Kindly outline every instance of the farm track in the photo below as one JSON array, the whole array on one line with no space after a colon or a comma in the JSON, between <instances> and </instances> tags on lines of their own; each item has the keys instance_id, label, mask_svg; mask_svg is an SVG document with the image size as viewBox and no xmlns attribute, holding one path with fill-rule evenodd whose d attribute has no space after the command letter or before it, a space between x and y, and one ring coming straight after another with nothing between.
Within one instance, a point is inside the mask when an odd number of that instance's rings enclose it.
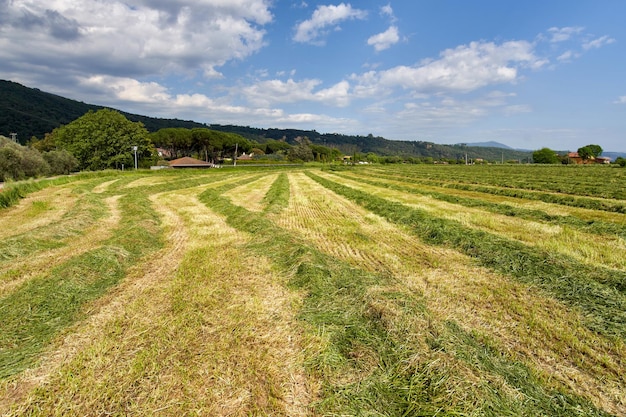
<instances>
[{"instance_id":1,"label":"farm track","mask_svg":"<svg viewBox=\"0 0 626 417\"><path fill-rule=\"evenodd\" d=\"M287 416L338 415L584 415L589 416L626 415L626 345L621 337L589 327L589 312L530 281L519 280L457 248L418 237L411 225L389 220L317 178L326 179L415 210L485 236L508 239L533 253L551 252L620 276L626 268L624 238L531 217L506 216L477 205L463 206L463 198L545 212L548 216L561 216L605 222L605 227L620 223L625 215L471 191L419 185L387 170L369 169L342 172L266 171L214 172L202 175L153 173L90 180L77 195L52 187L32 195L33 199L0 213L0 223L40 210L51 220L34 217L35 225L25 223L16 240L30 232L52 235L53 224L81 219L60 247L32 249L29 256L16 256L3 267L19 272L0 289L0 298L50 269L103 250L119 258L121 275L105 292L82 305L80 318L58 332L31 367L0 381L0 415L200 415L223 416L264 415ZM409 191L412 187L459 196L461 202L445 201ZM79 197L92 206L91 223L80 217ZM372 180L368 173L381 173Z\"/></svg>"}]
</instances>

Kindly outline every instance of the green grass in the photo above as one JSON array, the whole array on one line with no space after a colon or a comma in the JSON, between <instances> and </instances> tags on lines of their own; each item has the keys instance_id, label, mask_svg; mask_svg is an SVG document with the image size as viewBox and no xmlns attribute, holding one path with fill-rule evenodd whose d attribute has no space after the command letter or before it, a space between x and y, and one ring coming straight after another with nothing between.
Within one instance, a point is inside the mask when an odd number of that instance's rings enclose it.
<instances>
[{"instance_id":1,"label":"green grass","mask_svg":"<svg viewBox=\"0 0 626 417\"><path fill-rule=\"evenodd\" d=\"M310 177L329 189L349 199L392 222L408 226L420 239L429 244L452 247L472 257L484 265L497 271L514 277L525 283L535 285L543 289L559 300L584 311L588 327L607 336L626 340L626 273L609 269L585 265L567 257L536 249L515 241L463 226L458 222L434 217L423 210L409 207L333 182L310 173Z\"/></svg>"},{"instance_id":2,"label":"green grass","mask_svg":"<svg viewBox=\"0 0 626 417\"><path fill-rule=\"evenodd\" d=\"M132 193L123 197L120 202L123 215L119 228L102 246L73 258L55 267L48 273L30 280L0 300L0 321L3 325L0 335L0 378L5 378L19 372L32 365L52 339L67 327L84 317L83 306L101 296L111 287L124 278L126 269L140 257L159 248L162 244L160 235L159 220L146 196L139 193ZM47 247L35 246L37 250L43 250Z\"/></svg>"},{"instance_id":3,"label":"green grass","mask_svg":"<svg viewBox=\"0 0 626 417\"><path fill-rule=\"evenodd\" d=\"M524 365L513 360L452 322L445 325L432 324L431 346L426 351L415 335L419 327L432 321L421 295L403 289L397 290L399 284L393 277L374 274L350 266L317 250L277 227L261 214L252 213L220 196L227 188L206 190L199 198L210 208L227 217L228 224L240 230L251 233L252 241L248 246L249 250L270 258L280 273L291 275L290 287L307 293L299 317L306 326L309 336L316 341L307 353L306 366L312 374L323 381L321 397L315 406L318 413L325 415L393 416L538 415L606 415L585 400L564 392L554 390ZM442 357L452 363L462 362L466 368L482 373L487 379L477 387L468 381L454 381L454 369L437 363ZM276 181L273 193L287 192L288 183ZM457 383L467 390L464 398L450 389ZM489 381L504 380L495 387L507 385L508 391L495 391ZM512 391L523 395L511 395Z\"/></svg>"}]
</instances>

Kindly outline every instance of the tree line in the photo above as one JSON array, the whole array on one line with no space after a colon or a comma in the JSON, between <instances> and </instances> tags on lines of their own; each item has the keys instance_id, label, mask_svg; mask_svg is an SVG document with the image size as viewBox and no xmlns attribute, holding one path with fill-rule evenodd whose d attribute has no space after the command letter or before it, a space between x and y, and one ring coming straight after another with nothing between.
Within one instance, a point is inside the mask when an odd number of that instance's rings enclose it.
<instances>
[{"instance_id":1,"label":"tree line","mask_svg":"<svg viewBox=\"0 0 626 417\"><path fill-rule=\"evenodd\" d=\"M572 163L572 158L567 154L561 155L549 148L545 147L533 152L533 162L540 164L568 164ZM601 156L603 150L601 146L596 144L591 144L584 146L577 149L577 155L583 162L593 160ZM626 166L626 159L619 157L614 162L622 167Z\"/></svg>"},{"instance_id":2,"label":"tree line","mask_svg":"<svg viewBox=\"0 0 626 417\"><path fill-rule=\"evenodd\" d=\"M33 137L25 147L4 137L0 141L0 181L16 180L47 175L65 174L79 170L121 169L134 167L135 161L140 168L158 164L162 158L173 159L187 156L216 163L241 156L245 152L259 160L313 161L330 162L342 155L339 150L313 144L307 137L298 138L296 145L290 145L284 141L271 139L261 143L247 139L238 134L213 130L206 128L162 128L150 134L142 122L133 122L117 111L110 109L103 109L96 111L91 110L68 124L55 128L41 139Z\"/></svg>"}]
</instances>

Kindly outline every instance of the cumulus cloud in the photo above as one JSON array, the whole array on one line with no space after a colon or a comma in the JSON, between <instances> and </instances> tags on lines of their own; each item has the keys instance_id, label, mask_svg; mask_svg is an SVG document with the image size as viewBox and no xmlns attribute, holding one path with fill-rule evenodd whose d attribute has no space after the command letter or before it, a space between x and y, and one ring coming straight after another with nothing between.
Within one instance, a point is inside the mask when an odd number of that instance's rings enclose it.
<instances>
[{"instance_id":1,"label":"cumulus cloud","mask_svg":"<svg viewBox=\"0 0 626 417\"><path fill-rule=\"evenodd\" d=\"M625 96L620 96L615 102L614 100L614 104L626 104L626 94Z\"/></svg>"},{"instance_id":2,"label":"cumulus cloud","mask_svg":"<svg viewBox=\"0 0 626 417\"><path fill-rule=\"evenodd\" d=\"M381 14L385 16L387 16L395 20L395 16L392 8L390 4L388 4L386 5L381 7Z\"/></svg>"},{"instance_id":3,"label":"cumulus cloud","mask_svg":"<svg viewBox=\"0 0 626 417\"><path fill-rule=\"evenodd\" d=\"M555 43L567 41L571 39L574 36L583 32L585 27L565 27L561 28L553 27L548 30L551 35L551 42Z\"/></svg>"},{"instance_id":4,"label":"cumulus cloud","mask_svg":"<svg viewBox=\"0 0 626 417\"><path fill-rule=\"evenodd\" d=\"M506 83L514 83L519 79L519 68L535 68L543 65L543 61L534 55L532 43L524 41L510 41L499 45L489 42L476 42L443 51L438 60L428 60L414 66L397 66L390 69L377 72L373 71L357 76L352 77L358 84L355 90L362 95L370 94L377 95L385 89L401 88L423 93L457 92L466 93L490 85Z\"/></svg>"},{"instance_id":5,"label":"cumulus cloud","mask_svg":"<svg viewBox=\"0 0 626 417\"><path fill-rule=\"evenodd\" d=\"M304 43L321 43L320 38L324 36L328 31L329 27L335 29L339 28L339 24L347 20L361 19L365 19L367 15L366 11L355 9L349 4L342 3L338 5L318 6L311 18L298 24L295 29L294 41Z\"/></svg>"},{"instance_id":6,"label":"cumulus cloud","mask_svg":"<svg viewBox=\"0 0 626 417\"><path fill-rule=\"evenodd\" d=\"M396 26L392 26L384 32L377 34L372 36L368 39L367 44L373 46L376 51L381 51L387 49L398 42L399 42L400 38L398 33L398 29Z\"/></svg>"},{"instance_id":7,"label":"cumulus cloud","mask_svg":"<svg viewBox=\"0 0 626 417\"><path fill-rule=\"evenodd\" d=\"M199 70L208 77L220 76L215 69L231 60L245 58L264 46L264 33L262 26L272 21L268 0L157 0L86 0L79 2L60 0L45 2L29 0L14 0L6 3L1 18L12 25L11 30L3 32L0 41L0 62L10 62L14 65L39 63L54 67L62 74L82 74L87 73L137 77L179 71Z\"/></svg>"},{"instance_id":8,"label":"cumulus cloud","mask_svg":"<svg viewBox=\"0 0 626 417\"><path fill-rule=\"evenodd\" d=\"M346 81L342 81L326 89L316 89L322 84L322 80L312 79L297 82L292 79L286 81L276 80L271 80L263 81L243 89L242 93L249 102L256 106L267 107L277 103L290 103L306 101L315 102L319 102L329 106L344 107L348 105L350 101L349 91L351 85Z\"/></svg>"}]
</instances>

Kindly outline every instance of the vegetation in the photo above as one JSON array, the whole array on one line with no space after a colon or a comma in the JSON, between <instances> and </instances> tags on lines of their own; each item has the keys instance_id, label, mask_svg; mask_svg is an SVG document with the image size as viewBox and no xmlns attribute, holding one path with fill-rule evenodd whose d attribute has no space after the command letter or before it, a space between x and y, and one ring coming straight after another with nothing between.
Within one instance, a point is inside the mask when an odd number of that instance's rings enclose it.
<instances>
[{"instance_id":1,"label":"vegetation","mask_svg":"<svg viewBox=\"0 0 626 417\"><path fill-rule=\"evenodd\" d=\"M579 148L578 151L577 151L580 157L584 160L592 159L597 157L601 155L603 151L603 149L598 145L592 144Z\"/></svg>"},{"instance_id":2,"label":"vegetation","mask_svg":"<svg viewBox=\"0 0 626 417\"><path fill-rule=\"evenodd\" d=\"M41 153L33 148L25 147L18 144L7 138L0 136L0 181L20 180L28 178L50 175L68 174L77 168L78 163L72 155L65 151L54 151Z\"/></svg>"},{"instance_id":3,"label":"vegetation","mask_svg":"<svg viewBox=\"0 0 626 417\"><path fill-rule=\"evenodd\" d=\"M540 164L556 164L561 162L556 152L548 148L543 148L534 152L533 153L533 162Z\"/></svg>"},{"instance_id":4,"label":"vegetation","mask_svg":"<svg viewBox=\"0 0 626 417\"><path fill-rule=\"evenodd\" d=\"M594 166L465 166L408 165L368 166L325 165L323 169L242 167L205 171L108 171L11 184L0 195L15 195L0 213L0 323L0 415L276 415L281 416L336 415L614 416L626 414L626 312L626 256L624 214L569 204L568 197L610 205L625 204L621 189L625 170ZM593 183L602 184L600 196L585 195ZM554 201L544 202L535 195L555 195Z\"/></svg>"},{"instance_id":5,"label":"vegetation","mask_svg":"<svg viewBox=\"0 0 626 417\"><path fill-rule=\"evenodd\" d=\"M112 110L104 109L96 112L90 112L70 123L54 130L51 135L51 141L60 149L70 152L78 161L80 170L102 170L111 168L120 169L124 164L127 168L134 166L135 155L138 159L151 156L152 152L152 145L148 138L148 133L141 123L131 122L121 114Z\"/></svg>"}]
</instances>

